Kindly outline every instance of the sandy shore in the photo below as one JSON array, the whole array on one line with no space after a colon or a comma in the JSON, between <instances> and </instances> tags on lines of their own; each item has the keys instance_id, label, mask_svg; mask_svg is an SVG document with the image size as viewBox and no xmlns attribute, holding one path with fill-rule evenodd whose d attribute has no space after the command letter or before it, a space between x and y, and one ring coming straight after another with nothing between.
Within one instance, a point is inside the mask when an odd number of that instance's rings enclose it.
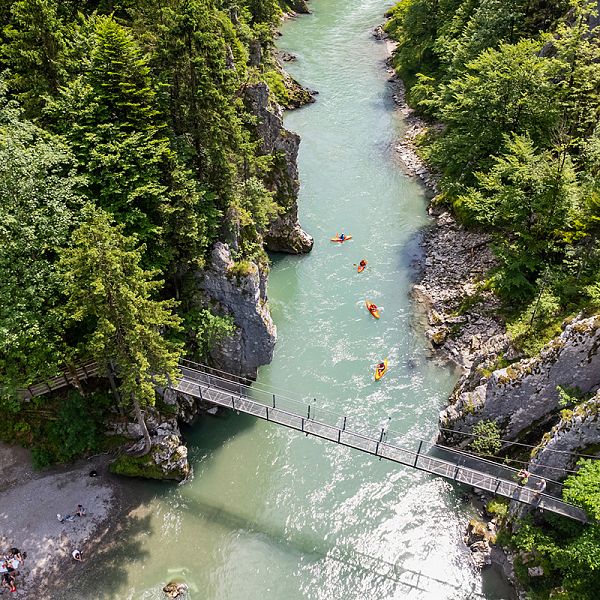
<instances>
[{"instance_id":1,"label":"sandy shore","mask_svg":"<svg viewBox=\"0 0 600 600\"><path fill-rule=\"evenodd\" d=\"M79 462L73 466L35 472L31 466L29 451L0 443L0 550L4 552L13 546L27 552L28 556L17 579L17 592L9 595L13 598L34 598L38 600L58 597L51 591L58 576L65 581L65 574L84 567L85 563L76 563L70 555L75 548L81 550L84 560L90 555L89 544L92 538L108 528L117 503L116 485L114 479L107 476L107 456L102 456ZM58 522L57 515L73 514L78 504L82 504L87 512L86 517L77 517L71 522ZM98 477L88 476L92 469L97 471Z\"/></svg>"}]
</instances>

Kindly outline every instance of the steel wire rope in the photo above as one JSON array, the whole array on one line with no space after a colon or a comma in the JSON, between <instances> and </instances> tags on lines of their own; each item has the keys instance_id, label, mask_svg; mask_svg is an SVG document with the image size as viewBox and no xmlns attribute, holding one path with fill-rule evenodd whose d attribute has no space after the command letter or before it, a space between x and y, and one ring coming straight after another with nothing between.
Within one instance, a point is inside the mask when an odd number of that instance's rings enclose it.
<instances>
[{"instance_id":1,"label":"steel wire rope","mask_svg":"<svg viewBox=\"0 0 600 600\"><path fill-rule=\"evenodd\" d=\"M318 400L315 397L307 396L303 399L295 398L291 396L280 394L276 394L276 400L278 400L292 403L306 409L309 404L317 408L310 399ZM249 390L271 394L273 390L285 390L271 386L262 385L264 389L260 389L260 385L245 378L240 378L251 382L253 385L244 384L240 384ZM319 406L317 411L320 415L324 413L335 419L335 422L346 419L347 423L351 419L355 418L335 412ZM202 370L184 365L184 368L211 377L213 377L228 384L237 384L238 382L226 378L219 375L213 375ZM185 361L208 370L216 371L225 375L232 375L224 371L210 367L185 359ZM365 432L365 427L363 426L358 431ZM375 430L379 432L381 428Z\"/></svg>"},{"instance_id":2,"label":"steel wire rope","mask_svg":"<svg viewBox=\"0 0 600 600\"><path fill-rule=\"evenodd\" d=\"M288 395L288 391L278 387L259 383L243 377L234 375L232 376L249 382L249 384L240 384L251 390L267 393L271 393L274 391L285 391ZM304 409L309 405L314 406L314 404L310 401L303 400L286 395L279 395L275 394L278 399L296 404ZM379 433L383 428L386 439L395 438L399 437L404 438L407 434L384 427L379 427L371 426L373 430ZM324 413L334 419L334 423L340 420L348 420L353 419L353 424L355 418L337 413L325 408L319 407L319 415ZM600 457L584 454L546 448L547 451L564 454L593 459L599 459ZM482 434L471 434L443 427L437 429L472 437L489 437ZM232 375L222 370L184 359L185 361L211 371L215 371L227 375ZM577 471L565 468L555 467L537 462L536 466L544 467L551 469L575 474ZM499 441L511 445L516 445L534 449L540 447L534 445L500 439ZM454 451L459 451L475 459L480 456L495 457L490 454L478 455L467 452L463 450L453 449L450 447L439 445L441 447ZM213 375L191 367L185 367L187 368L222 380L228 383L237 383L220 375ZM367 425L362 424L358 429L354 428L357 433L363 434L367 432L370 434L371 428ZM531 461L525 461L504 457L501 459L528 465ZM412 438L418 441L422 441L428 444L436 445L435 442L430 441L419 438ZM511 467L495 461L488 461L495 464L509 468Z\"/></svg>"},{"instance_id":3,"label":"steel wire rope","mask_svg":"<svg viewBox=\"0 0 600 600\"><path fill-rule=\"evenodd\" d=\"M592 455L553 449L546 447L542 449L552 452L576 456L598 460L600 459L600 457ZM490 436L483 434L476 434L463 432L444 427L439 427L439 430L451 432L470 437L482 437L486 438ZM500 439L498 441L511 445L517 445L535 449L541 447L538 445L526 444L526 443Z\"/></svg>"},{"instance_id":4,"label":"steel wire rope","mask_svg":"<svg viewBox=\"0 0 600 600\"><path fill-rule=\"evenodd\" d=\"M391 444L388 442L379 442L384 446L397 449L415 456L419 453L405 448ZM426 455L431 460L438 464L444 464L459 467L456 463L450 462L446 460ZM463 472L470 472L494 478L493 476L481 471L466 466L462 466ZM541 493L540 495L569 506L575 506L555 496L545 493ZM362 434L356 431L347 431L351 434L360 437L369 441L375 441L372 437L362 435ZM318 437L324 437L315 432L306 431L306 435L314 435ZM330 428L329 424L320 422L315 420L315 423L324 425ZM217 379L221 379L228 383L232 382L223 378L216 377ZM435 474L440 474L428 469L425 471ZM502 479L508 483L511 483L508 479ZM510 468L497 463L495 463L506 468ZM286 412L286 411L281 408L282 412ZM326 437L323 439L328 439L332 440ZM356 446L351 446L359 449ZM254 401L258 404L261 403Z\"/></svg>"}]
</instances>

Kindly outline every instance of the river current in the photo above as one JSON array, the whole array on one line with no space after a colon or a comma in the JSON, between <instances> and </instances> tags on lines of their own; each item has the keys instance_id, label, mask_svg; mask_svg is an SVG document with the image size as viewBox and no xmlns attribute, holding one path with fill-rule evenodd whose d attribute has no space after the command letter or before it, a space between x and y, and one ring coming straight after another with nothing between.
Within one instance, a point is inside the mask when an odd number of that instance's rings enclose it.
<instances>
[{"instance_id":1,"label":"river current","mask_svg":"<svg viewBox=\"0 0 600 600\"><path fill-rule=\"evenodd\" d=\"M243 415L230 414L206 419L187 433L195 478L182 486L132 483L140 502L122 532L122 541L107 571L82 583L78 598L163 599L161 587L172 578L188 582L192 600L343 600L509 598L509 591L493 573L485 581L474 571L461 538L471 509L448 482ZM269 300L279 335L273 362L260 370L258 382L306 399L318 419L319 411L334 411L375 430L383 424L401 434L409 448L435 435L438 414L455 382L455 374L428 359L425 339L415 327L415 308L409 299L412 264L418 254L418 233L427 223L423 188L403 174L394 157L394 143L406 127L395 109L385 67L387 48L370 33L391 3L383 0L311 0L312 14L284 23L278 45L298 57L286 67L300 82L319 91L316 103L285 115L286 127L300 134L300 217L303 227L315 237L315 247L308 256L274 256L269 282ZM390 370L380 382L373 381L373 364L388 357ZM364 308L367 297L383 307L381 320L375 321ZM328 239L342 230L354 238L345 244L333 244ZM354 265L363 257L369 264L360 276Z\"/></svg>"}]
</instances>

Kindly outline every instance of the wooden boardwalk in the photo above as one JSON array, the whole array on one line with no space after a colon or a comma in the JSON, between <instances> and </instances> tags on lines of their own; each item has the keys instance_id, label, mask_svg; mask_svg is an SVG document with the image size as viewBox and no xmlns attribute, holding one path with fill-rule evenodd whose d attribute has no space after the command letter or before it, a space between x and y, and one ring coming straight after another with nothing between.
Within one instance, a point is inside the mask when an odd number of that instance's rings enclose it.
<instances>
[{"instance_id":1,"label":"wooden boardwalk","mask_svg":"<svg viewBox=\"0 0 600 600\"><path fill-rule=\"evenodd\" d=\"M66 371L60 375L45 381L34 384L25 389L20 390L20 395L23 400L27 401L35 397L49 393L67 386L76 386L77 380L83 381L91 377L97 376L99 372L98 365L94 362L89 362L79 366L72 372Z\"/></svg>"},{"instance_id":2,"label":"wooden boardwalk","mask_svg":"<svg viewBox=\"0 0 600 600\"><path fill-rule=\"evenodd\" d=\"M443 447L443 459L435 456L438 447L432 445L423 450L423 441L416 450L407 449L389 441L384 428L372 435L347 428L345 417L337 417L335 424L315 418L314 405L304 405L305 410L299 410L302 404L289 409L290 400L246 385L240 381L213 374L200 365L183 360L181 369L182 377L174 387L178 391L196 397L213 404L248 414L283 426L310 435L406 466L477 488L527 504L585 523L589 521L584 511L548 493L540 494L530 487L536 480L535 476L531 477L528 486L524 487L515 482L517 470L502 466L502 476L497 474L497 464L469 455L469 466L464 466L466 453Z\"/></svg>"}]
</instances>

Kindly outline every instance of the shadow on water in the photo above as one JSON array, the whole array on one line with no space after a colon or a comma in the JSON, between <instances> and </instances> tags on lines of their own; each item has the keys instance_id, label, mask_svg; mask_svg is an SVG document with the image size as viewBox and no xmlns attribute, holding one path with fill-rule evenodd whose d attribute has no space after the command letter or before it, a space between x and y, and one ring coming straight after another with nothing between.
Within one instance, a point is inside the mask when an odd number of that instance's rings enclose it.
<instances>
[{"instance_id":1,"label":"shadow on water","mask_svg":"<svg viewBox=\"0 0 600 600\"><path fill-rule=\"evenodd\" d=\"M229 441L241 433L252 428L256 422L256 418L242 413L238 413L228 409L221 409L218 414L204 417L192 425L182 425L181 430L190 451L195 454L211 454L220 449Z\"/></svg>"},{"instance_id":2,"label":"shadow on water","mask_svg":"<svg viewBox=\"0 0 600 600\"><path fill-rule=\"evenodd\" d=\"M502 597L493 594L485 596L472 590L467 590L458 583L449 582L428 575L420 571L405 567L398 563L403 558L410 558L410 553L405 557L401 556L394 563L361 552L349 546L326 542L322 537L298 532L288 533L270 521L249 520L246 516L225 508L190 497L186 503L186 509L197 518L206 519L228 531L242 531L247 534L258 535L267 539L274 545L300 557L309 558L308 562L333 561L344 567L344 578L356 574L367 575L375 580L379 579L398 584L405 589L426 592L432 591L428 584L442 585L450 590L455 590L457 599L478 598L499 599Z\"/></svg>"}]
</instances>

